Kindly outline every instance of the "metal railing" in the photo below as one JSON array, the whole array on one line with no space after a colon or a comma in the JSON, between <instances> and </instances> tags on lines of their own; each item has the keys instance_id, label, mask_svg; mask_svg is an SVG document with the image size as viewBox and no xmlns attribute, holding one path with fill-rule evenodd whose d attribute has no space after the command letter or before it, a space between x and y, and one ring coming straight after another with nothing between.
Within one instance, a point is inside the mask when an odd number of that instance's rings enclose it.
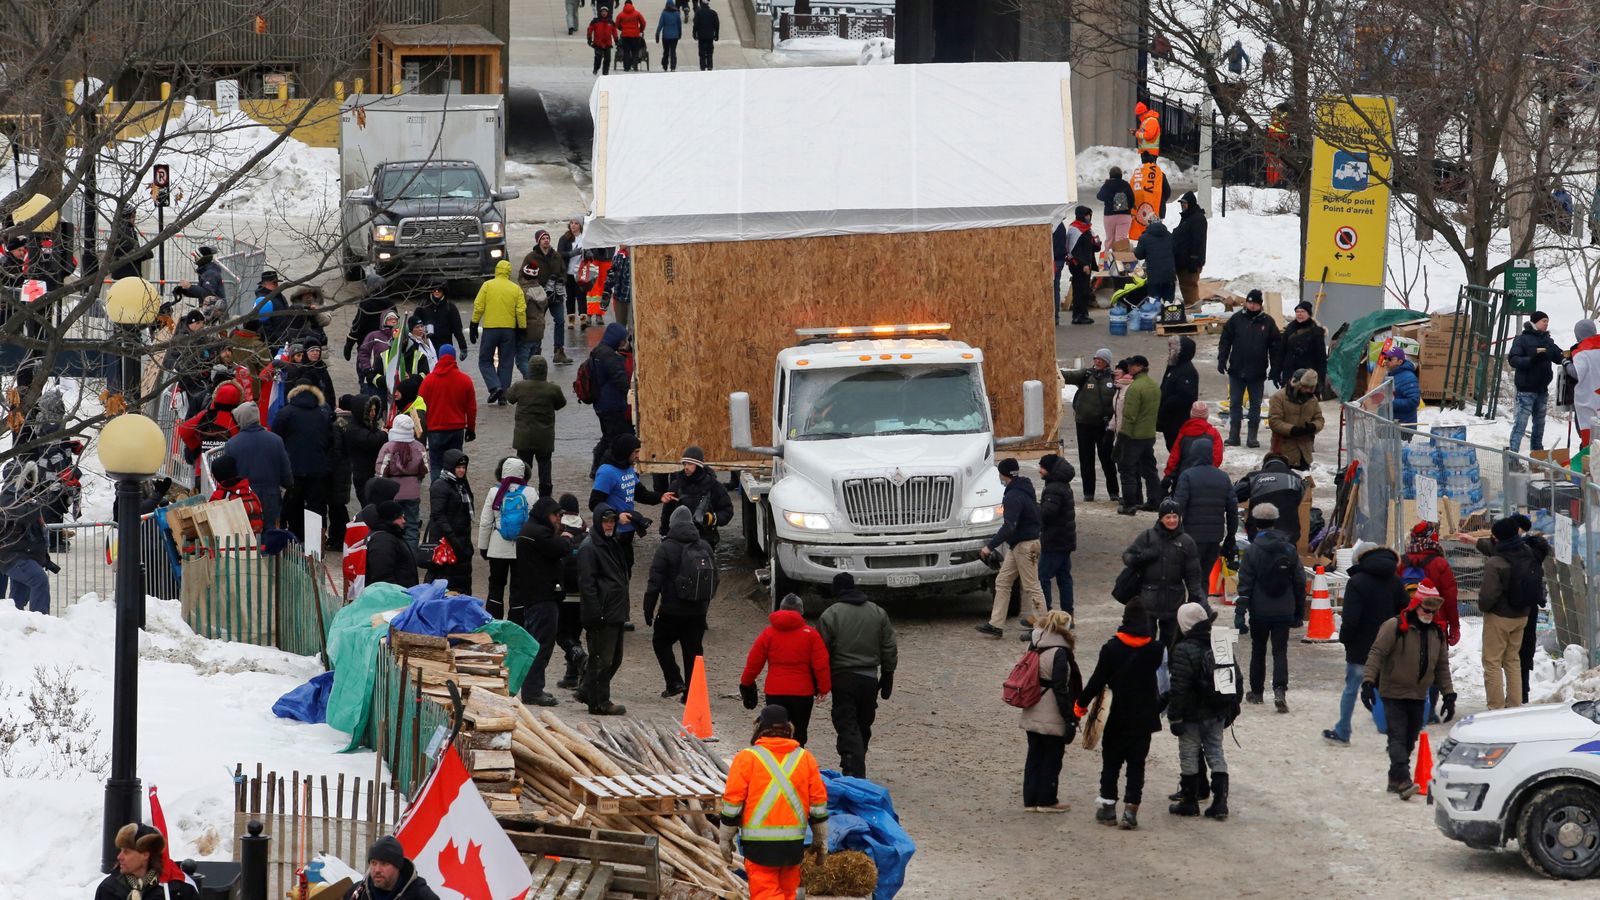
<instances>
[{"instance_id":1,"label":"metal railing","mask_svg":"<svg viewBox=\"0 0 1600 900\"><path fill-rule=\"evenodd\" d=\"M829 37L835 36L843 39L860 40L881 37L893 39L895 35L895 16L891 14L814 14L796 13L785 11L774 17L773 26L778 40L782 41L796 38Z\"/></svg>"},{"instance_id":2,"label":"metal railing","mask_svg":"<svg viewBox=\"0 0 1600 900\"><path fill-rule=\"evenodd\" d=\"M115 577L114 564L117 542L117 532L114 522L68 522L44 526L51 559L60 569L49 576L52 615L58 615L91 593L102 600L115 597ZM141 518L141 553L146 595L166 599L178 599L178 580L172 562L170 545L163 530L153 515Z\"/></svg>"},{"instance_id":3,"label":"metal railing","mask_svg":"<svg viewBox=\"0 0 1600 900\"><path fill-rule=\"evenodd\" d=\"M1561 646L1576 644L1586 649L1592 664L1600 661L1600 578L1600 537L1595 526L1600 526L1600 485L1556 459L1541 459L1514 453L1502 447L1468 440L1468 426L1435 426L1427 430L1395 423L1392 418L1392 390L1388 381L1344 406L1344 465L1353 461L1356 482L1345 518L1336 523L1347 536L1342 545L1368 540L1404 553L1411 526L1424 517L1438 524L1441 548L1457 576L1459 600L1473 612L1485 559L1474 540L1498 519L1518 512L1529 517L1534 532L1549 541L1553 552L1545 564L1549 621Z\"/></svg>"}]
</instances>

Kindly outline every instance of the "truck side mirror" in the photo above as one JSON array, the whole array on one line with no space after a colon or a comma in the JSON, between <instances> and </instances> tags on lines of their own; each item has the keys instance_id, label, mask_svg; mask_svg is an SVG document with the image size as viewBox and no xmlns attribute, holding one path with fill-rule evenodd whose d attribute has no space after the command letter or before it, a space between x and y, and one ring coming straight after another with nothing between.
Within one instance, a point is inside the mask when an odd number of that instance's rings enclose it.
<instances>
[{"instance_id":1,"label":"truck side mirror","mask_svg":"<svg viewBox=\"0 0 1600 900\"><path fill-rule=\"evenodd\" d=\"M729 411L731 442L736 450L768 456L778 456L780 452L776 448L753 446L751 426L750 398L748 392L734 392L729 395Z\"/></svg>"},{"instance_id":2,"label":"truck side mirror","mask_svg":"<svg viewBox=\"0 0 1600 900\"><path fill-rule=\"evenodd\" d=\"M999 447L1017 445L1044 437L1044 413L1043 386L1041 382L1036 380L1030 380L1023 383L1023 410L1024 414L1023 435L1014 437L1001 438L995 439L995 445Z\"/></svg>"},{"instance_id":3,"label":"truck side mirror","mask_svg":"<svg viewBox=\"0 0 1600 900\"><path fill-rule=\"evenodd\" d=\"M520 190L516 188L504 188L493 193L493 200L496 202L503 202L513 200L520 197Z\"/></svg>"},{"instance_id":4,"label":"truck side mirror","mask_svg":"<svg viewBox=\"0 0 1600 900\"><path fill-rule=\"evenodd\" d=\"M373 193L368 189L354 189L346 194L346 198L348 202L364 206L371 207L375 206Z\"/></svg>"}]
</instances>

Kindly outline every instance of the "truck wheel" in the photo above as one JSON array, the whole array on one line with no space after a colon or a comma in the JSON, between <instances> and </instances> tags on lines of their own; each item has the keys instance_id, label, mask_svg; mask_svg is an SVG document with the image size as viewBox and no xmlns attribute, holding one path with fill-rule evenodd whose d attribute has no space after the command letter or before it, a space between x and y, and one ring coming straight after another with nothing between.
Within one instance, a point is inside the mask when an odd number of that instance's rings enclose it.
<instances>
[{"instance_id":1,"label":"truck wheel","mask_svg":"<svg viewBox=\"0 0 1600 900\"><path fill-rule=\"evenodd\" d=\"M1564 783L1539 790L1523 807L1516 832L1522 856L1529 866L1546 877L1573 880L1589 878L1600 872L1600 791L1584 785Z\"/></svg>"},{"instance_id":2,"label":"truck wheel","mask_svg":"<svg viewBox=\"0 0 1600 900\"><path fill-rule=\"evenodd\" d=\"M740 501L741 505L740 509L741 521L745 544L745 552L752 559L758 561L764 560L766 555L760 543L760 536L759 517L764 514L759 505L745 497L741 494Z\"/></svg>"}]
</instances>

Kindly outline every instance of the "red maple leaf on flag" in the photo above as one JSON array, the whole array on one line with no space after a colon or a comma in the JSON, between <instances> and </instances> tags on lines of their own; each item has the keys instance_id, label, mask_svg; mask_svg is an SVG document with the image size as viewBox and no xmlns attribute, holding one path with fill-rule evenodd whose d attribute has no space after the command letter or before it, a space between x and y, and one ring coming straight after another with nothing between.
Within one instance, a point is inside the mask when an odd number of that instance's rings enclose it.
<instances>
[{"instance_id":1,"label":"red maple leaf on flag","mask_svg":"<svg viewBox=\"0 0 1600 900\"><path fill-rule=\"evenodd\" d=\"M465 858L458 858L459 852L452 839L440 854L438 860L438 869L442 877L442 886L457 892L467 900L494 900L488 882L480 851L480 844L468 841Z\"/></svg>"}]
</instances>

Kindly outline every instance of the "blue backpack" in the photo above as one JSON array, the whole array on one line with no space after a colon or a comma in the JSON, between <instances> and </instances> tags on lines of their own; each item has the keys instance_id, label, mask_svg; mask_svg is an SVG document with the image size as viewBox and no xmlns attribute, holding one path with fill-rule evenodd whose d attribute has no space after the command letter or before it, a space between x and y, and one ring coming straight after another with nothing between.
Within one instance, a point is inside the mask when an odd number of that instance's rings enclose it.
<instances>
[{"instance_id":1,"label":"blue backpack","mask_svg":"<svg viewBox=\"0 0 1600 900\"><path fill-rule=\"evenodd\" d=\"M529 514L529 506L525 496L526 486L515 485L508 489L502 500L498 530L501 537L509 542L517 540Z\"/></svg>"}]
</instances>

